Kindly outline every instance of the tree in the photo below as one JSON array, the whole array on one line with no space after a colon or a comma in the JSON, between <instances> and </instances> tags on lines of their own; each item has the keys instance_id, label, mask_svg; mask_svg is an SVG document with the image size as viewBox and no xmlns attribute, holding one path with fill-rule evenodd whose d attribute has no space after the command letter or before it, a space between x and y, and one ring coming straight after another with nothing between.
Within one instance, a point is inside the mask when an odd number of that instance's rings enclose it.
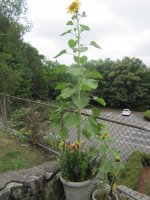
<instances>
[{"instance_id":1,"label":"tree","mask_svg":"<svg viewBox=\"0 0 150 200\"><path fill-rule=\"evenodd\" d=\"M18 87L21 73L19 69L20 65L18 61L18 57L20 54L21 49L23 44L23 40L22 38L27 28L26 26L21 24L19 20L23 18L23 17L26 12L26 4L24 0L11 0L13 1L5 0L0 0L0 66L1 82L0 91L9 93L14 94Z\"/></svg>"},{"instance_id":2,"label":"tree","mask_svg":"<svg viewBox=\"0 0 150 200\"><path fill-rule=\"evenodd\" d=\"M150 90L149 92L150 84L150 70L141 60L137 58L132 58L126 57L121 60L113 61L109 59L104 60L92 61L86 65L90 68L93 67L98 71L102 73L102 78L100 81L95 95L102 96L106 101L108 106L121 107L128 107L132 109L136 109L143 110L148 109L150 106L150 101L149 103L150 95Z\"/></svg>"},{"instance_id":3,"label":"tree","mask_svg":"<svg viewBox=\"0 0 150 200\"><path fill-rule=\"evenodd\" d=\"M18 21L22 18L25 18L25 15L27 11L27 5L26 0L0 0L0 12L1 16L5 17L6 18L10 21Z\"/></svg>"}]
</instances>

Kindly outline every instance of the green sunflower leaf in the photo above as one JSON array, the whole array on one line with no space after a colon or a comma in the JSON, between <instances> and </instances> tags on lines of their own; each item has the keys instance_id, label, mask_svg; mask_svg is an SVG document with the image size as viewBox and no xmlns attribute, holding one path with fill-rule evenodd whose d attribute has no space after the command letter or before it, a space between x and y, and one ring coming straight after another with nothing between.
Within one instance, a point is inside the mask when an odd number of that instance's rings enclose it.
<instances>
[{"instance_id":1,"label":"green sunflower leaf","mask_svg":"<svg viewBox=\"0 0 150 200\"><path fill-rule=\"evenodd\" d=\"M77 128L79 126L80 122L80 115L78 113L66 112L65 112L63 116L63 120L65 124L67 127L67 128L71 129L69 128Z\"/></svg>"},{"instance_id":2,"label":"green sunflower leaf","mask_svg":"<svg viewBox=\"0 0 150 200\"><path fill-rule=\"evenodd\" d=\"M87 62L88 58L87 56L77 57L79 56L74 56L74 61L77 63L79 63L83 65L84 64Z\"/></svg>"},{"instance_id":3,"label":"green sunflower leaf","mask_svg":"<svg viewBox=\"0 0 150 200\"><path fill-rule=\"evenodd\" d=\"M68 131L68 129L64 127L65 128L61 128L60 133L61 139L63 140L67 137Z\"/></svg>"},{"instance_id":4,"label":"green sunflower leaf","mask_svg":"<svg viewBox=\"0 0 150 200\"><path fill-rule=\"evenodd\" d=\"M82 79L81 85L82 83L81 88L83 90L89 90L96 89L98 85L98 81L97 81L93 79Z\"/></svg>"},{"instance_id":5,"label":"green sunflower leaf","mask_svg":"<svg viewBox=\"0 0 150 200\"><path fill-rule=\"evenodd\" d=\"M58 83L55 89L64 89L69 86L69 83L65 82L61 82L59 83Z\"/></svg>"},{"instance_id":6,"label":"green sunflower leaf","mask_svg":"<svg viewBox=\"0 0 150 200\"><path fill-rule=\"evenodd\" d=\"M80 23L81 28L86 31L89 31L90 30L89 26L81 24Z\"/></svg>"},{"instance_id":7,"label":"green sunflower leaf","mask_svg":"<svg viewBox=\"0 0 150 200\"><path fill-rule=\"evenodd\" d=\"M81 47L77 48L73 48L74 52L84 52L88 50L88 47Z\"/></svg>"},{"instance_id":8,"label":"green sunflower leaf","mask_svg":"<svg viewBox=\"0 0 150 200\"><path fill-rule=\"evenodd\" d=\"M72 48L76 46L77 43L78 42L72 39L71 38L68 42L69 47Z\"/></svg>"},{"instance_id":9,"label":"green sunflower leaf","mask_svg":"<svg viewBox=\"0 0 150 200\"><path fill-rule=\"evenodd\" d=\"M101 48L95 41L91 41L90 45L94 46L96 48L102 49Z\"/></svg>"},{"instance_id":10,"label":"green sunflower leaf","mask_svg":"<svg viewBox=\"0 0 150 200\"><path fill-rule=\"evenodd\" d=\"M99 116L101 112L99 108L94 107L92 110L92 115L93 113L94 117L98 117Z\"/></svg>"},{"instance_id":11,"label":"green sunflower leaf","mask_svg":"<svg viewBox=\"0 0 150 200\"><path fill-rule=\"evenodd\" d=\"M78 56L74 56L73 58L76 63L79 63L80 58Z\"/></svg>"},{"instance_id":12,"label":"green sunflower leaf","mask_svg":"<svg viewBox=\"0 0 150 200\"><path fill-rule=\"evenodd\" d=\"M84 129L82 129L82 132L83 136L87 138L88 139L90 139L91 135L92 136L90 132L88 130Z\"/></svg>"},{"instance_id":13,"label":"green sunflower leaf","mask_svg":"<svg viewBox=\"0 0 150 200\"><path fill-rule=\"evenodd\" d=\"M68 25L72 25L75 24L71 21L69 21L65 24Z\"/></svg>"},{"instance_id":14,"label":"green sunflower leaf","mask_svg":"<svg viewBox=\"0 0 150 200\"><path fill-rule=\"evenodd\" d=\"M83 56L80 58L80 62L81 64L85 64L87 62L88 58L87 56Z\"/></svg>"},{"instance_id":15,"label":"green sunflower leaf","mask_svg":"<svg viewBox=\"0 0 150 200\"><path fill-rule=\"evenodd\" d=\"M89 78L93 78L98 79L102 78L102 76L99 72L95 71L89 71L86 73L86 77Z\"/></svg>"},{"instance_id":16,"label":"green sunflower leaf","mask_svg":"<svg viewBox=\"0 0 150 200\"><path fill-rule=\"evenodd\" d=\"M66 99L73 95L77 90L76 88L68 88L70 87L63 89L61 92L61 97L64 99Z\"/></svg>"},{"instance_id":17,"label":"green sunflower leaf","mask_svg":"<svg viewBox=\"0 0 150 200\"><path fill-rule=\"evenodd\" d=\"M72 98L75 105L80 109L86 108L84 107L87 106L89 101L89 99L87 98L80 98L80 100L77 96L73 96L73 98Z\"/></svg>"},{"instance_id":18,"label":"green sunflower leaf","mask_svg":"<svg viewBox=\"0 0 150 200\"><path fill-rule=\"evenodd\" d=\"M66 49L65 49L61 51L59 51L61 52L54 57L55 58L56 58L62 55L63 54L67 53Z\"/></svg>"},{"instance_id":19,"label":"green sunflower leaf","mask_svg":"<svg viewBox=\"0 0 150 200\"><path fill-rule=\"evenodd\" d=\"M67 35L65 34L71 33L72 30L69 30L61 34L60 35L60 36Z\"/></svg>"},{"instance_id":20,"label":"green sunflower leaf","mask_svg":"<svg viewBox=\"0 0 150 200\"><path fill-rule=\"evenodd\" d=\"M94 96L94 100L101 104L101 105L105 106L106 104L105 100L102 98L101 98Z\"/></svg>"},{"instance_id":21,"label":"green sunflower leaf","mask_svg":"<svg viewBox=\"0 0 150 200\"><path fill-rule=\"evenodd\" d=\"M86 70L86 69L82 67L77 67L79 68L71 68L66 72L74 76L78 76L83 75L83 74Z\"/></svg>"},{"instance_id":22,"label":"green sunflower leaf","mask_svg":"<svg viewBox=\"0 0 150 200\"><path fill-rule=\"evenodd\" d=\"M65 66L67 65L59 65L55 67L55 72L56 74L60 74L65 73L67 67Z\"/></svg>"}]
</instances>

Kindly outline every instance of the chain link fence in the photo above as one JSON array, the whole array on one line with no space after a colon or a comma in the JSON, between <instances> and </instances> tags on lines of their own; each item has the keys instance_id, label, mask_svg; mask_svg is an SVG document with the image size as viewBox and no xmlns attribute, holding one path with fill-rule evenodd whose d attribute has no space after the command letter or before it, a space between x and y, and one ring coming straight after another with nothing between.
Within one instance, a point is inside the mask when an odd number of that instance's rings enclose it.
<instances>
[{"instance_id":1,"label":"chain link fence","mask_svg":"<svg viewBox=\"0 0 150 200\"><path fill-rule=\"evenodd\" d=\"M12 96L0 93L0 129L6 127L9 134L19 138L25 139L27 137L32 144L39 143L48 147L54 152L58 152L58 145L60 141L59 132L60 130L57 128L52 128L51 125L50 117L53 112L59 106L53 102L44 102L30 100ZM101 113L103 114L99 117L97 119L99 123L104 123L107 125L110 134L114 140L114 141L111 145L120 151L122 156L122 160L125 162L129 157L132 153L138 151L147 155L150 155L150 123L147 121L134 121L129 117L121 118L123 117L115 117L111 115ZM77 137L77 130L74 128L72 128L69 133L69 139L72 143ZM88 116L92 114L90 109L87 109L82 112L83 123L85 123ZM146 160L142 160L143 164L150 167L150 157ZM94 139L85 141L90 145L95 145ZM130 197L131 199L135 199Z\"/></svg>"}]
</instances>

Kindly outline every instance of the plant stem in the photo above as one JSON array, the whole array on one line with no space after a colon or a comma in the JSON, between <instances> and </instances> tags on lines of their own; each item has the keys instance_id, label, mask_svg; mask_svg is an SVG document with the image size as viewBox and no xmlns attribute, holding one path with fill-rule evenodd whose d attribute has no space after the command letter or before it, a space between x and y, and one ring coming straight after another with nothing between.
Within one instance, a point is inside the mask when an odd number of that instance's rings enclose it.
<instances>
[{"instance_id":1,"label":"plant stem","mask_svg":"<svg viewBox=\"0 0 150 200\"><path fill-rule=\"evenodd\" d=\"M77 26L77 42L78 40L77 45L78 50L77 54L78 60L77 58L78 62L78 67L80 67L80 50L79 52L80 44L80 30L79 17L77 12L76 11ZM81 109L78 108L78 112L80 119L80 123L78 127L78 142L80 143L81 128ZM81 95L81 79L79 76L77 81L78 87L78 98L80 101Z\"/></svg>"}]
</instances>

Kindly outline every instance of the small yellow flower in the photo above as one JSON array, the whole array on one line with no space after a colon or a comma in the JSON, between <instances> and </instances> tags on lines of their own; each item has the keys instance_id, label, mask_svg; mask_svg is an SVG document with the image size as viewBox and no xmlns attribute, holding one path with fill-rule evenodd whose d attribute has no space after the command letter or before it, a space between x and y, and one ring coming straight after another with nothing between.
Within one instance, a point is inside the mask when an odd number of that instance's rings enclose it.
<instances>
[{"instance_id":1,"label":"small yellow flower","mask_svg":"<svg viewBox=\"0 0 150 200\"><path fill-rule=\"evenodd\" d=\"M109 137L109 134L107 133L103 133L100 137L101 139L105 139Z\"/></svg>"},{"instance_id":2,"label":"small yellow flower","mask_svg":"<svg viewBox=\"0 0 150 200\"><path fill-rule=\"evenodd\" d=\"M64 146L64 141L61 141L59 144L59 146Z\"/></svg>"},{"instance_id":3,"label":"small yellow flower","mask_svg":"<svg viewBox=\"0 0 150 200\"><path fill-rule=\"evenodd\" d=\"M67 13L71 13L70 14L74 13L79 9L81 4L79 0L73 0L72 4L71 5L67 7L67 11L68 9Z\"/></svg>"},{"instance_id":4,"label":"small yellow flower","mask_svg":"<svg viewBox=\"0 0 150 200\"><path fill-rule=\"evenodd\" d=\"M79 148L79 143L76 139L74 142L74 145L77 147L75 148Z\"/></svg>"},{"instance_id":5,"label":"small yellow flower","mask_svg":"<svg viewBox=\"0 0 150 200\"><path fill-rule=\"evenodd\" d=\"M120 162L121 159L120 156L116 156L115 158L115 162Z\"/></svg>"}]
</instances>

